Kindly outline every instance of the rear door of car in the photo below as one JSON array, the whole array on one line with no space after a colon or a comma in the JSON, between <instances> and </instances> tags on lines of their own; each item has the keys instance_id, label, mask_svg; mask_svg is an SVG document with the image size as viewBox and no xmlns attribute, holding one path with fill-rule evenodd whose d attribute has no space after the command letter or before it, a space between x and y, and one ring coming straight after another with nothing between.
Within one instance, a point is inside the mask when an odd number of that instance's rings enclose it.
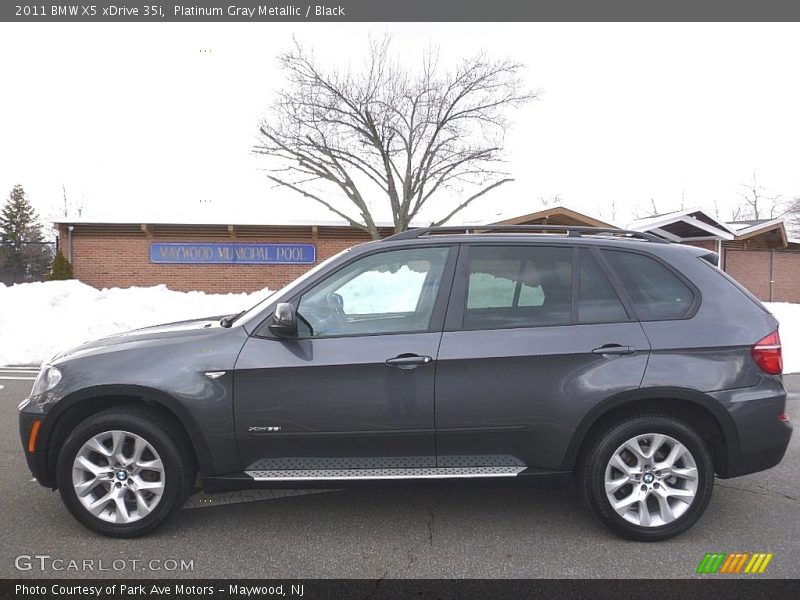
<instances>
[{"instance_id":1,"label":"rear door of car","mask_svg":"<svg viewBox=\"0 0 800 600\"><path fill-rule=\"evenodd\" d=\"M560 464L579 421L593 406L616 393L639 388L651 348L626 299L622 299L601 254L591 246L553 243L478 243L462 245L437 363L435 413L438 466L526 465L530 467L555 468Z\"/></svg>"}]
</instances>

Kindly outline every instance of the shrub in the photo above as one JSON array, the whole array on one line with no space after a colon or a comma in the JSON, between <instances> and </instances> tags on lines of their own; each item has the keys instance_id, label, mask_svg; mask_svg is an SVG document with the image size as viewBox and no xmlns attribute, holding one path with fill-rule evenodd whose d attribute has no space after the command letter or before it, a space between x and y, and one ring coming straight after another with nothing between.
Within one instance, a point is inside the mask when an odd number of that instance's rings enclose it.
<instances>
[{"instance_id":1,"label":"shrub","mask_svg":"<svg viewBox=\"0 0 800 600\"><path fill-rule=\"evenodd\" d=\"M53 260L50 273L48 279L51 280L66 280L74 278L72 266L60 250L59 250Z\"/></svg>"}]
</instances>

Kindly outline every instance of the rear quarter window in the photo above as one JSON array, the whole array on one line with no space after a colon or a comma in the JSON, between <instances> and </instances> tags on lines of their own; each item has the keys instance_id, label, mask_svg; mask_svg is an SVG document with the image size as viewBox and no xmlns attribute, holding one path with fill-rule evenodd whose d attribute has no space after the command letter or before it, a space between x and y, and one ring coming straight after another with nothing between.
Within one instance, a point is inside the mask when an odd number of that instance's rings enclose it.
<instances>
[{"instance_id":1,"label":"rear quarter window","mask_svg":"<svg viewBox=\"0 0 800 600\"><path fill-rule=\"evenodd\" d=\"M693 290L668 268L656 259L640 254L622 251L605 250L604 254L624 286L640 320L659 320L678 319L687 316L694 306L695 294Z\"/></svg>"},{"instance_id":2,"label":"rear quarter window","mask_svg":"<svg viewBox=\"0 0 800 600\"><path fill-rule=\"evenodd\" d=\"M763 303L738 281L727 273L705 261L701 262L710 268L711 272L724 279L728 283L735 288L750 300L764 312L771 314L768 308Z\"/></svg>"}]
</instances>

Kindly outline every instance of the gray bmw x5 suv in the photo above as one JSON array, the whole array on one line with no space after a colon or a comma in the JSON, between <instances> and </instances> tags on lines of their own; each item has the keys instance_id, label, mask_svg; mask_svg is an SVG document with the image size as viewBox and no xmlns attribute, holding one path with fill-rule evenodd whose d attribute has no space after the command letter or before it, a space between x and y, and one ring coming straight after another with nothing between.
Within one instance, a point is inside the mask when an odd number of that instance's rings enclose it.
<instances>
[{"instance_id":1,"label":"gray bmw x5 suv","mask_svg":"<svg viewBox=\"0 0 800 600\"><path fill-rule=\"evenodd\" d=\"M20 432L28 466L42 486L58 489L68 509L84 525L107 536L132 537L152 531L176 511L199 483L207 492L258 487L342 486L355 482L480 479L526 481L544 478L574 480L584 501L604 525L627 539L664 540L685 531L700 517L710 500L715 477L735 477L772 467L782 459L792 433L785 407L778 322L761 303L715 266L717 256L703 249L672 244L650 235L611 229L485 226L478 231L453 228L417 229L345 250L241 314L150 327L89 342L58 355L43 366L29 397L20 404Z\"/></svg>"}]
</instances>

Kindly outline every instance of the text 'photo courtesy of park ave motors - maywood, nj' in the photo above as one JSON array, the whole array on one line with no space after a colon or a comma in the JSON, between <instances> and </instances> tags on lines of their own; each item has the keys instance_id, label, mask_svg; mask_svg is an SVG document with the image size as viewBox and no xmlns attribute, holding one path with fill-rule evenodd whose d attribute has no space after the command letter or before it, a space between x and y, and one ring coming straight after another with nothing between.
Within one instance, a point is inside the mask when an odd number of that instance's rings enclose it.
<instances>
[{"instance_id":1,"label":"text 'photo courtesy of park ave motors - maywood, nj'","mask_svg":"<svg viewBox=\"0 0 800 600\"><path fill-rule=\"evenodd\" d=\"M151 597L160 598L173 596L191 598L223 596L251 598L252 597L284 597L288 596L300 598L305 596L306 586L302 583L280 583L273 585L259 585L232 583L213 585L197 585L189 583L116 583L93 585L69 584L60 583L35 585L31 584L17 583L14 587L14 593L19 597L62 597L79 598L88 597L101 598L118 596L128 598L144 598Z\"/></svg>"}]
</instances>

